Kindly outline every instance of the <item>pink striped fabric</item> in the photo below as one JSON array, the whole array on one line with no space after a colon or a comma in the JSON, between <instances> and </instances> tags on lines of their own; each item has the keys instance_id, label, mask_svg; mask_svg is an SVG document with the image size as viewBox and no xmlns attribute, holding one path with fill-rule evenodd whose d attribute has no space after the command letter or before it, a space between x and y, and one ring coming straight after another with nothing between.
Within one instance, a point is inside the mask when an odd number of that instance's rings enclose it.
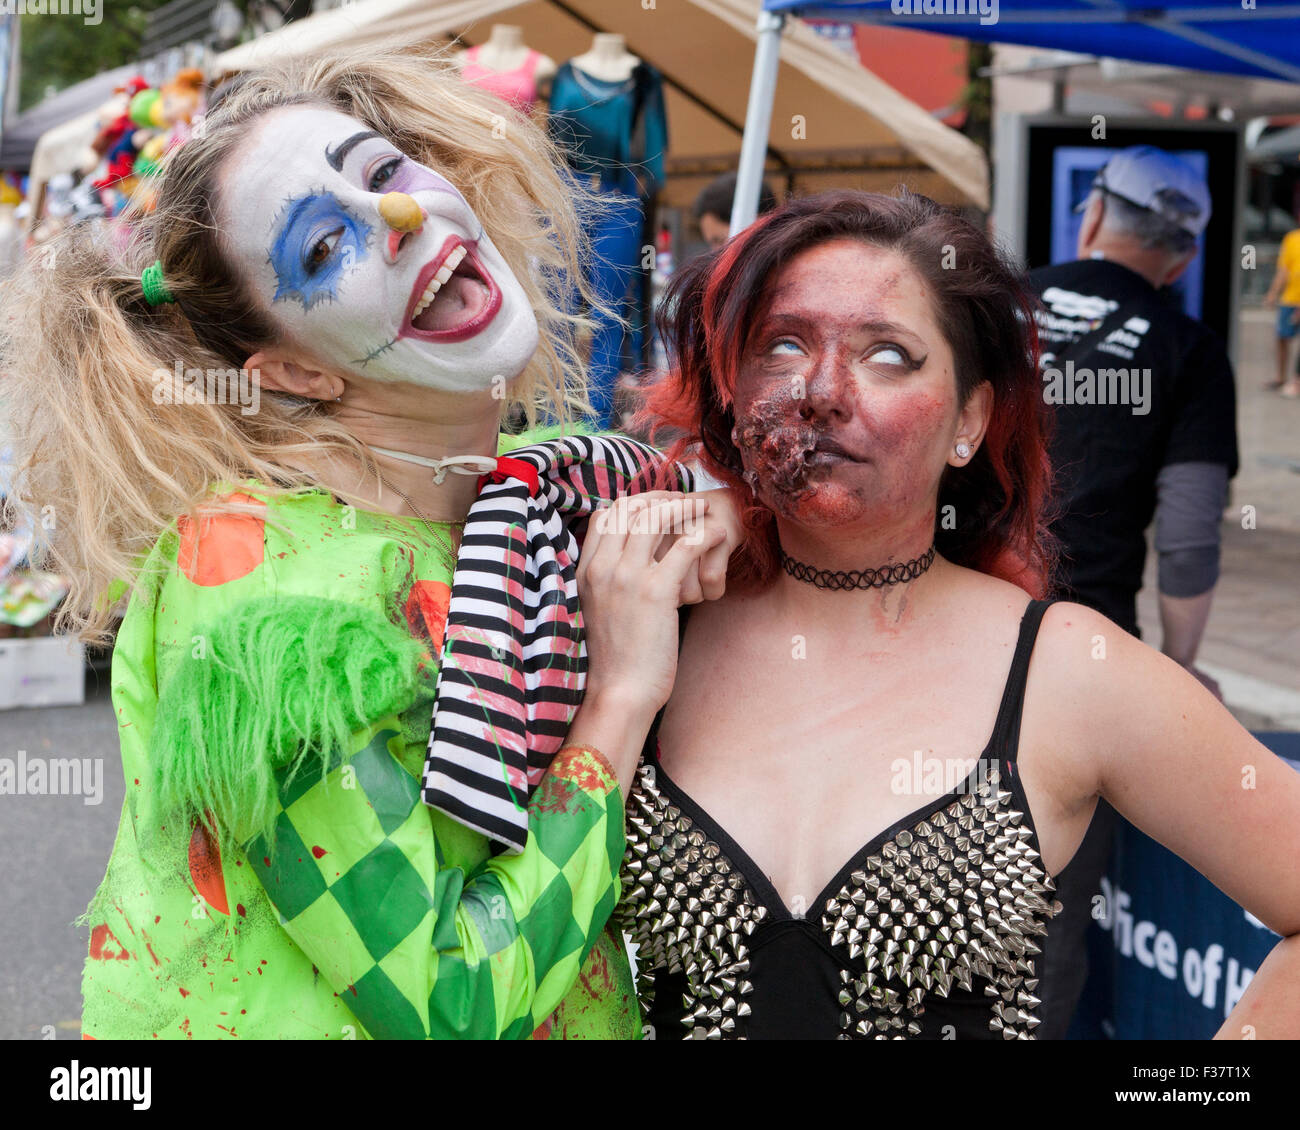
<instances>
[{"instance_id":1,"label":"pink striped fabric","mask_svg":"<svg viewBox=\"0 0 1300 1130\"><path fill-rule=\"evenodd\" d=\"M484 484L469 513L453 579L423 785L424 801L514 852L522 851L528 838L527 801L562 743L582 697L587 665L576 583L577 531L596 508L622 495L651 488L662 457L653 448L622 436L572 436L515 450L500 465L510 474L524 463L538 472L535 494L521 474ZM691 472L676 466L676 489L694 490Z\"/></svg>"}]
</instances>

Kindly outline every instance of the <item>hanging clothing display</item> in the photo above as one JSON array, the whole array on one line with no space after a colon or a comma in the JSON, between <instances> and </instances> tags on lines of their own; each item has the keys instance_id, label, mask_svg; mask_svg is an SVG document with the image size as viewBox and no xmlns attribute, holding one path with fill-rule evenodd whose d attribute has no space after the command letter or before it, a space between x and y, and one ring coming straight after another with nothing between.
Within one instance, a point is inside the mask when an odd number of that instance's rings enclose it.
<instances>
[{"instance_id":1,"label":"hanging clothing display","mask_svg":"<svg viewBox=\"0 0 1300 1130\"><path fill-rule=\"evenodd\" d=\"M511 104L521 112L527 114L538 98L538 83L536 75L539 63L544 57L540 51L529 50L524 61L519 67L506 71L493 70L478 62L483 48L477 46L467 49L461 69L461 75L463 79L490 91Z\"/></svg>"},{"instance_id":2,"label":"hanging clothing display","mask_svg":"<svg viewBox=\"0 0 1300 1130\"><path fill-rule=\"evenodd\" d=\"M624 365L639 367L643 332L637 300L637 275L643 231L645 204L664 180L664 156L667 146L667 126L661 79L656 69L640 61L625 80L614 82L597 79L566 61L553 80L548 125L552 138L564 148L573 173L591 189L601 192L609 206L586 221L595 256L588 280L594 292L633 328L627 334L615 319L598 316L589 369L592 402L601 425L608 426L615 382Z\"/></svg>"},{"instance_id":3,"label":"hanging clothing display","mask_svg":"<svg viewBox=\"0 0 1300 1130\"><path fill-rule=\"evenodd\" d=\"M663 181L667 131L661 79L656 69L640 61L625 80L614 82L597 79L567 62L560 66L552 85L548 125L553 138L565 148L571 168L580 176L599 178L599 190L615 189L644 199L652 195Z\"/></svg>"},{"instance_id":4,"label":"hanging clothing display","mask_svg":"<svg viewBox=\"0 0 1300 1130\"><path fill-rule=\"evenodd\" d=\"M641 199L612 189L602 197L603 210L588 226L593 256L588 268L590 288L608 308L622 315L628 322L627 330L611 317L597 317L590 350L590 398L594 411L602 426L610 426L614 386L619 374L624 368L625 345L628 366L638 368L641 356L643 332L638 301L638 270L644 230L644 206Z\"/></svg>"}]
</instances>

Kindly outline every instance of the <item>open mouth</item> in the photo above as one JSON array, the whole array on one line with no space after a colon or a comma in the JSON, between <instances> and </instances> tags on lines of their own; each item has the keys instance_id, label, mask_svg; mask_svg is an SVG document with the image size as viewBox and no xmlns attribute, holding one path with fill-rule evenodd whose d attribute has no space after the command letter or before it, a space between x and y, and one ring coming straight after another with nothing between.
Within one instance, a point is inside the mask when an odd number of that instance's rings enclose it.
<instances>
[{"instance_id":1,"label":"open mouth","mask_svg":"<svg viewBox=\"0 0 1300 1130\"><path fill-rule=\"evenodd\" d=\"M438 342L457 342L472 338L488 325L500 309L502 298L500 290L476 253L476 246L454 235L448 237L439 255L422 269L416 279L403 321L400 336Z\"/></svg>"}]
</instances>

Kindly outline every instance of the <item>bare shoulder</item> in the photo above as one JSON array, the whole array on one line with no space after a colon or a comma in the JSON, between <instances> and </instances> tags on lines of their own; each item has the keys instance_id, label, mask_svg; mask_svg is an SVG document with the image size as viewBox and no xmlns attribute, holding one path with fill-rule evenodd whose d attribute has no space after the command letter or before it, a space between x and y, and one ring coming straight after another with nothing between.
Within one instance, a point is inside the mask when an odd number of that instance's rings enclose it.
<instances>
[{"instance_id":1,"label":"bare shoulder","mask_svg":"<svg viewBox=\"0 0 1300 1130\"><path fill-rule=\"evenodd\" d=\"M1019 586L970 568L947 563L947 583L952 604L961 609L960 618L968 622L981 621L987 626L991 622L1004 622L1014 626L1018 624L1030 599L1029 595Z\"/></svg>"},{"instance_id":2,"label":"bare shoulder","mask_svg":"<svg viewBox=\"0 0 1300 1130\"><path fill-rule=\"evenodd\" d=\"M1034 648L1035 666L1057 672L1062 680L1077 685L1082 678L1099 674L1101 669L1094 667L1098 660L1114 656L1121 657L1121 666L1140 660L1132 654L1132 645L1145 652L1151 651L1099 612L1078 604L1058 600L1047 609L1040 624ZM1031 599L1028 593L1017 585L964 567L953 567L951 579L954 606L960 608L962 621L983 631L996 630L1002 636L1009 630L1013 639Z\"/></svg>"},{"instance_id":3,"label":"bare shoulder","mask_svg":"<svg viewBox=\"0 0 1300 1130\"><path fill-rule=\"evenodd\" d=\"M1153 692L1199 685L1173 661L1135 637L1096 610L1074 603L1061 601L1053 604L1044 615L1035 649L1046 681L1059 692L1074 691L1070 696L1095 719L1099 710L1108 713L1125 712L1133 704L1149 700Z\"/></svg>"},{"instance_id":4,"label":"bare shoulder","mask_svg":"<svg viewBox=\"0 0 1300 1130\"><path fill-rule=\"evenodd\" d=\"M1095 666L1121 654L1128 659L1128 643L1140 643L1101 613L1084 605L1058 600L1047 609L1040 626L1036 649L1046 658L1051 658L1050 667L1063 668L1074 682L1084 675L1092 675L1108 669Z\"/></svg>"},{"instance_id":5,"label":"bare shoulder","mask_svg":"<svg viewBox=\"0 0 1300 1130\"><path fill-rule=\"evenodd\" d=\"M1132 753L1151 750L1163 744L1175 749L1197 736L1214 734L1225 740L1229 730L1241 730L1221 704L1189 673L1162 653L1128 633L1099 612L1077 604L1062 602L1051 605L1044 618L1035 650L1036 693L1051 704L1057 733L1075 756L1093 764L1101 778Z\"/></svg>"},{"instance_id":6,"label":"bare shoulder","mask_svg":"<svg viewBox=\"0 0 1300 1130\"><path fill-rule=\"evenodd\" d=\"M1159 668L1164 663L1177 670L1176 666L1096 610L1071 602L1057 601L1046 610L1039 628L1031 671L1036 695L1052 703L1058 736L1074 748L1076 755L1084 752L1089 736L1109 727L1114 718L1128 718L1138 696L1147 693L1142 686L1161 674ZM1069 739L1077 734L1078 743Z\"/></svg>"}]
</instances>

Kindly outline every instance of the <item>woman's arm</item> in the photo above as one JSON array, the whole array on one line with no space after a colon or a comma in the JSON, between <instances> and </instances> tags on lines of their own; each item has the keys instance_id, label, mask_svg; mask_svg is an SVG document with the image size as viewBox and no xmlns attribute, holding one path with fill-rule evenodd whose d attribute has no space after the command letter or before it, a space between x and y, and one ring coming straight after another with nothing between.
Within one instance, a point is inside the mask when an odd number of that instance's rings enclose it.
<instances>
[{"instance_id":1,"label":"woman's arm","mask_svg":"<svg viewBox=\"0 0 1300 1130\"><path fill-rule=\"evenodd\" d=\"M1282 937L1219 1032L1219 1037L1300 1038L1300 845L1300 775L1250 735L1191 674L1096 613L1076 605L1056 605L1048 612L1042 670L1051 684L1049 700L1058 704L1066 744L1075 748L1098 790L1125 818L1188 862L1230 897Z\"/></svg>"},{"instance_id":2,"label":"woman's arm","mask_svg":"<svg viewBox=\"0 0 1300 1130\"><path fill-rule=\"evenodd\" d=\"M720 531L679 539L661 561L654 556L668 530L681 530L683 513L706 510L705 504L677 497L598 514L579 575L600 628L590 626L590 694L529 806L529 838L522 854L497 856L470 872L446 864L431 813L421 802L418 778L401 763L407 742L397 716L416 696L427 655L381 613L320 599L279 595L230 607L201 633L206 648L170 674L159 702L158 791L188 815L214 811L225 828L256 813L244 851L289 935L353 1012L370 1036L390 1038L529 1036L565 997L616 902L624 841L622 799L650 723L672 684L677 595L684 575L721 537ZM215 726L206 704L230 703L229 723ZM297 752L306 747L331 752L329 765ZM294 663L277 662L292 635ZM196 792L192 771L199 766L207 786ZM592 569L606 581L592 590L586 579Z\"/></svg>"},{"instance_id":3,"label":"woman's arm","mask_svg":"<svg viewBox=\"0 0 1300 1130\"><path fill-rule=\"evenodd\" d=\"M1285 287L1288 280L1288 273L1279 256L1279 262L1273 279L1263 300L1264 305L1271 306L1275 304Z\"/></svg>"},{"instance_id":4,"label":"woman's arm","mask_svg":"<svg viewBox=\"0 0 1300 1130\"><path fill-rule=\"evenodd\" d=\"M570 727L568 741L593 744L608 756L625 794L630 789L645 738L657 712L667 701L675 678L678 644L678 609L690 576L721 596L726 560L729 520L712 515L712 497L653 492L624 498L596 514L589 525L577 571L589 660L589 673L583 704ZM723 572L715 582L704 563Z\"/></svg>"}]
</instances>

